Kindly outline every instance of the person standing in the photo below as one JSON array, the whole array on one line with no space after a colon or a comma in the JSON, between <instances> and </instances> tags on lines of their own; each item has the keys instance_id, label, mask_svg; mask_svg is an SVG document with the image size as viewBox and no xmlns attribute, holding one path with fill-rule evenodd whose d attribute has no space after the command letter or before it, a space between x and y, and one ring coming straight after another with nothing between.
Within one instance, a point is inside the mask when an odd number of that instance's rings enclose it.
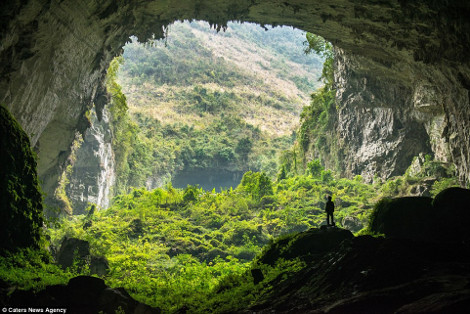
<instances>
[{"instance_id":1,"label":"person standing","mask_svg":"<svg viewBox=\"0 0 470 314\"><path fill-rule=\"evenodd\" d=\"M333 202L332 201L332 197L330 196L328 196L328 200L325 206L325 211L327 214L327 225L330 226L330 225L333 226L335 225L333 216L334 210L335 207ZM331 225L330 222L330 218L331 220Z\"/></svg>"}]
</instances>

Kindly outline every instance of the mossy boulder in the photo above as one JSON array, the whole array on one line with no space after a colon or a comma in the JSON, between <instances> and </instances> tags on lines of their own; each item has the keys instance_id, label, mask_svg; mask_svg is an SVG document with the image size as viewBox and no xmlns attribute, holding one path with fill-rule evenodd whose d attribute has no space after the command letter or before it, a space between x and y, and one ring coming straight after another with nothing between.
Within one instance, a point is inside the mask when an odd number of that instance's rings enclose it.
<instances>
[{"instance_id":1,"label":"mossy boulder","mask_svg":"<svg viewBox=\"0 0 470 314\"><path fill-rule=\"evenodd\" d=\"M0 105L0 217L0 241L3 249L10 250L23 247L40 247L41 233L43 222L43 214L42 196L38 181L36 168L37 166L35 155L31 149L28 136L14 118L4 106Z\"/></svg>"},{"instance_id":2,"label":"mossy boulder","mask_svg":"<svg viewBox=\"0 0 470 314\"><path fill-rule=\"evenodd\" d=\"M369 230L375 233L383 234L387 237L396 238L410 238L422 240L428 240L430 235L435 216L432 204L432 198L426 197L403 197L391 199L383 199L377 203L371 215L369 226Z\"/></svg>"}]
</instances>

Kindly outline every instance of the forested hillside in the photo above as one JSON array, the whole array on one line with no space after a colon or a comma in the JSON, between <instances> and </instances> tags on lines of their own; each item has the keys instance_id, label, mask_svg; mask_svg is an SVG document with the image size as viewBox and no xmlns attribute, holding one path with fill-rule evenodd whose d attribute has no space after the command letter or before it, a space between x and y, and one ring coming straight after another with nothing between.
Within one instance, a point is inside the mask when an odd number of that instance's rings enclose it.
<instances>
[{"instance_id":1,"label":"forested hillside","mask_svg":"<svg viewBox=\"0 0 470 314\"><path fill-rule=\"evenodd\" d=\"M293 143L301 109L308 104L309 94L323 84L319 81L323 60L318 55L304 55L305 32L284 27L265 30L258 25L230 23L226 32L211 30L207 23L198 22L173 24L167 31L167 38L163 41L153 41L143 44L133 41L125 46L117 81L126 97L131 126L129 130L138 138L126 154L127 144L118 137L115 143L117 160L117 183L116 192L125 192L129 186L145 186L149 188L159 187L171 178L175 186L184 187L188 184L198 184L207 189L237 185L246 170L265 171L271 178L276 175L280 152L289 148Z\"/></svg>"}]
</instances>

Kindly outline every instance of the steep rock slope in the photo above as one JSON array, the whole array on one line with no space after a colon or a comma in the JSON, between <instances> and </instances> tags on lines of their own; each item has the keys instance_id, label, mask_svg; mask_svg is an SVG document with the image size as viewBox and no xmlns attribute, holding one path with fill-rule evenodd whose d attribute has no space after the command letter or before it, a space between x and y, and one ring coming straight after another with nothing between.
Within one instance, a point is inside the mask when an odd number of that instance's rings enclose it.
<instances>
[{"instance_id":1,"label":"steep rock slope","mask_svg":"<svg viewBox=\"0 0 470 314\"><path fill-rule=\"evenodd\" d=\"M443 135L443 125L436 126L435 121L443 117L442 105L435 103L427 103L425 98L432 98L428 91L414 91L412 87L408 82L394 78L389 79L381 78L381 69L374 65L370 66L370 62L365 58L349 54L338 48L335 56L337 93L336 132L342 159L343 174L349 177L360 173L366 180L371 181L376 176L384 179L403 174L412 162L413 157L421 153L431 154L435 151L435 158L442 161L450 160L450 154ZM425 93L418 96L418 92Z\"/></svg>"},{"instance_id":2,"label":"steep rock slope","mask_svg":"<svg viewBox=\"0 0 470 314\"><path fill-rule=\"evenodd\" d=\"M192 1L182 0L170 3L157 1L99 1L89 0L52 2L45 0L2 2L0 31L2 46L0 53L1 67L0 96L31 138L32 144L39 148L39 174L48 195L52 196L76 130L82 131L88 126L84 114L94 101L100 109L105 102L102 84L107 66L132 34L143 40L154 33L158 37L163 36L163 27L179 19L202 19L221 27L229 20L249 21L264 24L278 24L289 25L321 35L352 56L360 56L360 67L353 70L359 73L373 71L387 86L406 87L404 99L413 99L406 104L425 108L429 104L440 108L439 112L438 130L434 130L445 139L438 143L449 143L449 160L456 164L461 180L470 180L470 116L469 101L470 79L469 56L470 37L469 3L465 1L421 1L407 2L392 0L371 3L343 0L334 0L317 2L280 0L260 1ZM367 169L370 157L354 165L349 166L351 172ZM350 91L359 97L363 89ZM433 147L439 156L441 144ZM345 138L356 138L349 133Z\"/></svg>"},{"instance_id":3,"label":"steep rock slope","mask_svg":"<svg viewBox=\"0 0 470 314\"><path fill-rule=\"evenodd\" d=\"M73 214L84 214L89 203L94 203L101 207L106 208L109 204L111 193L111 189L115 179L114 158L114 153L111 146L112 134L109 126L110 120L108 109L103 109L103 118L99 122L93 109L91 116L91 121L92 127L87 131L80 147L76 152L75 162L73 162L73 169L68 178L70 182L65 188L66 193L72 204Z\"/></svg>"},{"instance_id":4,"label":"steep rock slope","mask_svg":"<svg viewBox=\"0 0 470 314\"><path fill-rule=\"evenodd\" d=\"M254 267L262 268L262 264L274 265L277 260L297 258L305 263L305 267L293 274L283 273L269 283L264 284L273 286L261 296L249 310L260 313L427 313L466 312L470 303L470 253L468 228L462 223L452 222L450 217L461 217L463 221L467 221L468 212L466 206L470 197L470 189L450 188L439 193L434 199L421 197L407 197L382 200L375 208L369 227L370 231L384 233L385 237L376 238L369 235L354 237L347 230L324 226L320 229L313 229L276 241L258 259Z\"/></svg>"}]
</instances>

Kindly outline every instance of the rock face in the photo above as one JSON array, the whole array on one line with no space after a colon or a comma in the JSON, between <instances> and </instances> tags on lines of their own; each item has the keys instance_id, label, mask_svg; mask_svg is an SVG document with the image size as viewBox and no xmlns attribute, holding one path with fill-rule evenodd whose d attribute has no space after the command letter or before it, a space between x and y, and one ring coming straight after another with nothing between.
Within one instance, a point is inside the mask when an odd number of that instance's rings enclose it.
<instances>
[{"instance_id":1,"label":"rock face","mask_svg":"<svg viewBox=\"0 0 470 314\"><path fill-rule=\"evenodd\" d=\"M104 108L101 121L98 120L95 111L92 109L91 118L91 128L87 130L83 142L80 147L76 152L76 161L73 166L73 171L69 178L70 183L66 186L66 193L72 204L73 214L85 214L88 203L93 203L102 208L108 208L111 192L111 188L114 183L115 174L114 163L114 154L111 145L112 138L109 123L109 112Z\"/></svg>"},{"instance_id":2,"label":"rock face","mask_svg":"<svg viewBox=\"0 0 470 314\"><path fill-rule=\"evenodd\" d=\"M300 257L305 260L311 260L316 257L320 256L337 248L344 240L354 238L350 231L333 227L329 228L317 229L313 228L307 231L296 234L293 236L282 239L271 245L270 245L268 250L264 252L257 262L263 264L274 265L277 260L281 258L286 259L290 259Z\"/></svg>"},{"instance_id":3,"label":"rock face","mask_svg":"<svg viewBox=\"0 0 470 314\"><path fill-rule=\"evenodd\" d=\"M342 172L349 177L358 174L362 175L365 180L370 181L376 176L386 179L392 176L403 174L411 163L414 157L421 153L432 153L430 138L425 125L431 123L433 116L421 114L414 106L412 97L411 86L406 85L399 81L391 85L389 80L380 78L379 70L373 68L365 69L363 65L368 63L364 58L349 55L340 49L336 50L336 83L338 87L336 97L339 105L337 111L337 132L344 162ZM447 150L442 157L436 154L437 159L449 156Z\"/></svg>"},{"instance_id":4,"label":"rock face","mask_svg":"<svg viewBox=\"0 0 470 314\"><path fill-rule=\"evenodd\" d=\"M43 210L41 190L40 189L36 169L36 158L31 150L28 138L26 134L4 106L0 105L0 208L0 236L1 250L5 249L10 250L26 247L39 247L43 222L42 210Z\"/></svg>"},{"instance_id":5,"label":"rock face","mask_svg":"<svg viewBox=\"0 0 470 314\"><path fill-rule=\"evenodd\" d=\"M470 108L469 104L470 74L469 52L470 48L470 3L466 1L406 1L392 0L366 3L348 0L308 1L273 0L260 2L231 0L216 1L202 0L197 2L182 0L172 2L171 6L165 2L148 0L119 2L88 0L51 2L46 0L3 1L0 7L0 33L2 45L0 51L0 101L5 103L30 137L32 143L39 151L38 171L46 193L52 196L65 161L70 153L70 145L77 130L82 132L89 126L84 113L95 103L99 118L105 102L103 82L107 66L132 34L143 41L154 33L157 38L163 36L163 28L176 20L189 19L206 20L220 28L230 19L263 24L289 25L321 35L338 47L342 58L338 63L338 69L347 68L347 73L337 71L339 135L345 153L354 153L346 156L344 170L346 174L362 173L368 176L375 170L385 177L397 173L415 151L431 149L437 157L455 163L462 181L470 181Z\"/></svg>"}]
</instances>

